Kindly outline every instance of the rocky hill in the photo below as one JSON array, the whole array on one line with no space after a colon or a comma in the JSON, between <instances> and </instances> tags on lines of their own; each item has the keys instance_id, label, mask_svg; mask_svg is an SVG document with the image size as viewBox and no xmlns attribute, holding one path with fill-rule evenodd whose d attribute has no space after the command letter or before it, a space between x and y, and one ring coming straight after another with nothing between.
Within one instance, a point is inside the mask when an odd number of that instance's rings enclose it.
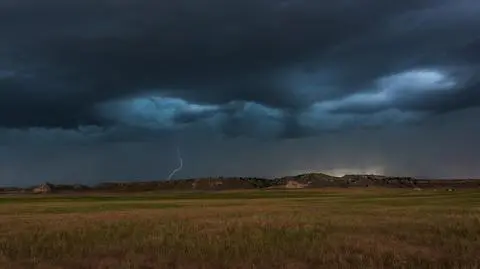
<instances>
[{"instance_id":1,"label":"rocky hill","mask_svg":"<svg viewBox=\"0 0 480 269\"><path fill-rule=\"evenodd\" d=\"M159 191L211 191L230 190L253 189L288 189L323 188L327 187L342 188L359 188L374 187L397 188L407 188L419 190L424 189L447 189L451 190L459 188L480 188L480 180L435 180L417 179L409 177L395 177L376 175L346 175L342 177L337 177L320 173L311 173L294 176L289 176L271 179L261 178L234 177L226 178L221 177L217 178L203 178L163 181L129 182L107 182L92 186L78 185L59 185L48 183L44 183L38 186L27 188L0 188L0 193L34 193L38 194L59 193L105 192L136 192Z\"/></svg>"}]
</instances>

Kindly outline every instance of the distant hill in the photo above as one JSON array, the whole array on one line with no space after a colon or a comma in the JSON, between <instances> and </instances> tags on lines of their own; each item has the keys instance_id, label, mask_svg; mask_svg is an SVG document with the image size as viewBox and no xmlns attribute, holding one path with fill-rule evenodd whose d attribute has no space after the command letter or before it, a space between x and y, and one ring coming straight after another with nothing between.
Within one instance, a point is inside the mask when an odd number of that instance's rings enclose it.
<instances>
[{"instance_id":1,"label":"distant hill","mask_svg":"<svg viewBox=\"0 0 480 269\"><path fill-rule=\"evenodd\" d=\"M137 192L160 191L210 191L231 190L254 189L296 189L332 187L349 188L383 187L388 188L408 188L417 190L426 189L447 189L452 190L458 188L480 188L480 180L437 180L417 179L410 177L396 177L377 175L346 175L342 177L337 177L321 173L309 173L293 176L288 176L271 179L261 178L235 177L223 178L202 178L162 181L130 182L106 182L93 186L89 186L77 184L73 185L59 185L48 183L44 183L38 186L27 188L0 188L0 193L10 193L14 194L19 193L35 193L39 194L52 193L74 193L97 192Z\"/></svg>"}]
</instances>

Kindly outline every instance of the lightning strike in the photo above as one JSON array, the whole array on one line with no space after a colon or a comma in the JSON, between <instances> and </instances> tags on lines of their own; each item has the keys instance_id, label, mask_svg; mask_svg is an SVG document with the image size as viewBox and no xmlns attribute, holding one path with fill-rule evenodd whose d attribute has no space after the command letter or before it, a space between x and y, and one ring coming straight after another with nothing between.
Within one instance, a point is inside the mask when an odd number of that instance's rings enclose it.
<instances>
[{"instance_id":1,"label":"lightning strike","mask_svg":"<svg viewBox=\"0 0 480 269\"><path fill-rule=\"evenodd\" d=\"M181 156L180 150L181 149L177 148L177 155L179 162L179 166L170 173L168 177L168 180L171 180L174 175L178 172L182 170L183 166L183 158Z\"/></svg>"}]
</instances>

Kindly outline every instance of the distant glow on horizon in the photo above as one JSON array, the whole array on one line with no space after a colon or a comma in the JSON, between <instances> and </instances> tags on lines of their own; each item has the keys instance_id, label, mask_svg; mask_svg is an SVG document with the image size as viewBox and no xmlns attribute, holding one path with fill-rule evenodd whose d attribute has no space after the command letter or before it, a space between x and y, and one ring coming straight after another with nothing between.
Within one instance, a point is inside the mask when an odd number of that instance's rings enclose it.
<instances>
[{"instance_id":1,"label":"distant glow on horizon","mask_svg":"<svg viewBox=\"0 0 480 269\"><path fill-rule=\"evenodd\" d=\"M375 167L353 168L346 168L324 169L310 169L298 170L294 170L290 172L290 175L296 175L312 173L322 173L333 176L340 177L350 174L357 174L380 175L384 175L385 171L384 167Z\"/></svg>"},{"instance_id":2,"label":"distant glow on horizon","mask_svg":"<svg viewBox=\"0 0 480 269\"><path fill-rule=\"evenodd\" d=\"M382 167L367 167L363 168L339 168L328 170L326 170L323 172L329 175L341 177L342 176L350 174L366 174L373 175L371 174L378 175L384 175L385 171L386 170Z\"/></svg>"}]
</instances>

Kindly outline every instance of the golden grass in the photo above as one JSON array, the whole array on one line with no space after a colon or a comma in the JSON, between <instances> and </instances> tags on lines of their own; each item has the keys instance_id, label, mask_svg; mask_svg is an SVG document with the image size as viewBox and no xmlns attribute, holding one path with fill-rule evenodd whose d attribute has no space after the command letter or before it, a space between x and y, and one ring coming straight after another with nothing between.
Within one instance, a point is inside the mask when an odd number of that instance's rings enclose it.
<instances>
[{"instance_id":1,"label":"golden grass","mask_svg":"<svg viewBox=\"0 0 480 269\"><path fill-rule=\"evenodd\" d=\"M95 201L92 197L65 202L54 198L32 202L24 197L18 200L0 198L0 268L113 268L335 268L480 268L480 193L473 191L458 191L454 193L426 191L419 192L394 190L322 190L318 191L291 191L283 198L277 193L258 198L258 192L205 194L162 199L162 194L146 195L140 200L119 199ZM217 199L216 195L230 195L228 199ZM247 199L249 194L256 199Z\"/></svg>"}]
</instances>

